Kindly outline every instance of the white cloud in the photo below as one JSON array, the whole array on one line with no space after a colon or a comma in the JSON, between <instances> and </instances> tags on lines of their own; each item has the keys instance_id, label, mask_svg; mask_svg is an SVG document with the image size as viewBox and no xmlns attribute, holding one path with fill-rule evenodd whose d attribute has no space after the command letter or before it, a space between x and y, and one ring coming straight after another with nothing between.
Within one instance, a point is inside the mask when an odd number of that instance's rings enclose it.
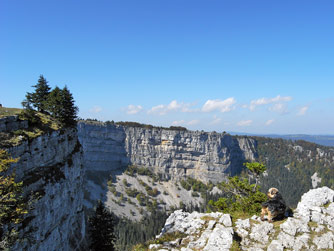
<instances>
[{"instance_id":1,"label":"white cloud","mask_svg":"<svg viewBox=\"0 0 334 251\"><path fill-rule=\"evenodd\" d=\"M169 112L174 111L185 112L189 112L194 111L190 108L194 105L189 103L184 103L182 102L180 103L175 100L172 100L168 105L164 105L162 104L152 107L148 112L148 114L155 114L164 115Z\"/></svg>"},{"instance_id":2,"label":"white cloud","mask_svg":"<svg viewBox=\"0 0 334 251\"><path fill-rule=\"evenodd\" d=\"M228 112L232 110L233 109L233 105L237 102L236 101L233 97L222 100L218 100L220 99L212 100L207 100L205 104L203 105L202 110L204 112L210 112L215 110L219 110L221 112Z\"/></svg>"},{"instance_id":3,"label":"white cloud","mask_svg":"<svg viewBox=\"0 0 334 251\"><path fill-rule=\"evenodd\" d=\"M89 112L94 113L100 113L102 110L102 108L98 106L96 106L92 107L90 110L89 108Z\"/></svg>"},{"instance_id":4,"label":"white cloud","mask_svg":"<svg viewBox=\"0 0 334 251\"><path fill-rule=\"evenodd\" d=\"M251 125L253 121L251 120L244 120L240 121L236 124L239 126L247 126Z\"/></svg>"},{"instance_id":5,"label":"white cloud","mask_svg":"<svg viewBox=\"0 0 334 251\"><path fill-rule=\"evenodd\" d=\"M288 96L282 97L279 95L273 98L261 98L256 100L252 100L249 106L249 108L252 112L258 106L270 104L277 103L287 102L292 100L292 97Z\"/></svg>"},{"instance_id":6,"label":"white cloud","mask_svg":"<svg viewBox=\"0 0 334 251\"><path fill-rule=\"evenodd\" d=\"M182 105L175 100L171 101L171 102L167 107L168 110L175 110L179 109Z\"/></svg>"},{"instance_id":7,"label":"white cloud","mask_svg":"<svg viewBox=\"0 0 334 251\"><path fill-rule=\"evenodd\" d=\"M275 120L271 119L267 121L266 121L265 125L267 126L271 125L274 121Z\"/></svg>"},{"instance_id":8,"label":"white cloud","mask_svg":"<svg viewBox=\"0 0 334 251\"><path fill-rule=\"evenodd\" d=\"M149 115L151 113L159 113L161 115L165 114L164 108L166 107L163 105L158 105L153 107L148 111Z\"/></svg>"},{"instance_id":9,"label":"white cloud","mask_svg":"<svg viewBox=\"0 0 334 251\"><path fill-rule=\"evenodd\" d=\"M303 106L305 107L301 107L298 112L297 114L298 116L302 116L305 115L309 107L307 106Z\"/></svg>"},{"instance_id":10,"label":"white cloud","mask_svg":"<svg viewBox=\"0 0 334 251\"><path fill-rule=\"evenodd\" d=\"M142 109L143 111L143 107L139 105L133 105L129 104L126 110L127 115L128 114L132 114L130 115L135 114L136 114L140 112Z\"/></svg>"}]
</instances>

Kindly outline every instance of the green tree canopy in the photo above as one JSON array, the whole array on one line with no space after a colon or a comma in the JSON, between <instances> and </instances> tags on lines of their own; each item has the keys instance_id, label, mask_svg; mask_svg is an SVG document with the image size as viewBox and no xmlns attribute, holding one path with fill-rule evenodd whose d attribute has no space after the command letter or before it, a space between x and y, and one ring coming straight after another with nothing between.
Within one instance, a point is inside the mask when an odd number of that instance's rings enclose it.
<instances>
[{"instance_id":1,"label":"green tree canopy","mask_svg":"<svg viewBox=\"0 0 334 251\"><path fill-rule=\"evenodd\" d=\"M78 110L79 109L75 106L74 101L72 94L67 87L66 85L62 90L61 93L61 106L62 106L60 118L59 118L62 123L69 126L74 126L76 125L76 121Z\"/></svg>"},{"instance_id":2,"label":"green tree canopy","mask_svg":"<svg viewBox=\"0 0 334 251\"><path fill-rule=\"evenodd\" d=\"M45 112L47 111L48 103L48 96L50 92L51 89L43 75L40 75L40 77L37 84L33 86L31 86L35 88L35 92L26 94L26 98L22 103L25 108L31 108L31 105L41 112Z\"/></svg>"},{"instance_id":3,"label":"green tree canopy","mask_svg":"<svg viewBox=\"0 0 334 251\"><path fill-rule=\"evenodd\" d=\"M76 105L72 94L69 90L67 86L62 89L56 86L52 91L43 75L41 75L38 82L35 86L35 91L31 93L27 92L25 100L23 100L22 105L27 111L33 112L33 108L40 112L49 114L53 117L59 120L63 125L68 126L75 126L77 117L78 109Z\"/></svg>"},{"instance_id":4,"label":"green tree canopy","mask_svg":"<svg viewBox=\"0 0 334 251\"><path fill-rule=\"evenodd\" d=\"M260 176L265 170L266 172L266 168L264 164L258 162L254 162L250 163L251 162L248 162L244 163L244 165L251 173L255 175L255 180L256 182L254 188L253 192L254 190L255 192L257 185L258 187L259 178L260 180Z\"/></svg>"},{"instance_id":5,"label":"green tree canopy","mask_svg":"<svg viewBox=\"0 0 334 251\"><path fill-rule=\"evenodd\" d=\"M48 109L52 117L59 119L61 117L62 113L62 91L57 85L50 93L48 99Z\"/></svg>"}]
</instances>

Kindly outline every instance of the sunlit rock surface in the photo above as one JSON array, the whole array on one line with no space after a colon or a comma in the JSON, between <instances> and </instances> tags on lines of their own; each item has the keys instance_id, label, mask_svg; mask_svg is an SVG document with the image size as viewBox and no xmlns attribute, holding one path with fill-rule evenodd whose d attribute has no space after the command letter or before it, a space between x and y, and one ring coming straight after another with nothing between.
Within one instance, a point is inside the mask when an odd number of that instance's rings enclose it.
<instances>
[{"instance_id":1,"label":"sunlit rock surface","mask_svg":"<svg viewBox=\"0 0 334 251\"><path fill-rule=\"evenodd\" d=\"M26 233L25 239L14 246L13 250L74 250L79 249L85 236L85 219L83 209L83 201L84 189L83 185L84 171L82 164L82 149L77 137L77 133L76 129L63 129L63 130L45 134L32 140L23 141L20 145L8 149L9 153L14 157L19 157L19 162L13 165L16 169L17 178L23 180L24 190L27 194L33 194L36 200L33 204L33 207L26 216L27 225L20 234Z\"/></svg>"},{"instance_id":2,"label":"sunlit rock surface","mask_svg":"<svg viewBox=\"0 0 334 251\"><path fill-rule=\"evenodd\" d=\"M215 182L223 181L229 175L238 173L246 160L250 161L255 160L256 154L256 141L252 139L245 137L236 138L224 133L196 131L187 131L169 130L158 128L151 129L116 125L111 123L91 122L86 121L78 124L79 139L84 149L84 164L87 171L87 190L92 191L88 196L88 201L92 201L106 196L107 192L106 184L111 175L121 174L127 165L133 165L149 168L156 173L158 173L167 180L179 180L184 177L191 177L206 182L210 181ZM87 201L87 206L92 205Z\"/></svg>"},{"instance_id":3,"label":"sunlit rock surface","mask_svg":"<svg viewBox=\"0 0 334 251\"><path fill-rule=\"evenodd\" d=\"M221 213L187 213L180 210L176 211L170 215L160 235L158 235L153 243L149 245L149 250L180 250L184 251L197 250L229 250L238 247L243 250L268 250L273 251L282 250L332 250L334 246L334 191L326 187L311 190L303 195L295 211L295 215L282 221L271 223L265 221L261 221L259 217L255 216L248 219L235 219L232 228L232 223L230 215Z\"/></svg>"}]
</instances>

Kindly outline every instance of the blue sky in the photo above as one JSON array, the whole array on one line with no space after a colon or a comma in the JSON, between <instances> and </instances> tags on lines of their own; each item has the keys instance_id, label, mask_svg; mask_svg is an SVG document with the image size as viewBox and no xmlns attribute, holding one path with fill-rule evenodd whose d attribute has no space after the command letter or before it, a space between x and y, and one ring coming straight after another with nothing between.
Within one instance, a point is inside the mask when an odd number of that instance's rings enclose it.
<instances>
[{"instance_id":1,"label":"blue sky","mask_svg":"<svg viewBox=\"0 0 334 251\"><path fill-rule=\"evenodd\" d=\"M134 121L164 126L179 125L195 130L291 134L289 133L334 134L334 1L259 1L217 0L201 1L191 0L113 1L31 0L27 1L3 0L0 4L0 102L6 107L19 107L27 91L31 91L40 74L44 75L52 87L68 85L80 110L79 117L119 121Z\"/></svg>"}]
</instances>

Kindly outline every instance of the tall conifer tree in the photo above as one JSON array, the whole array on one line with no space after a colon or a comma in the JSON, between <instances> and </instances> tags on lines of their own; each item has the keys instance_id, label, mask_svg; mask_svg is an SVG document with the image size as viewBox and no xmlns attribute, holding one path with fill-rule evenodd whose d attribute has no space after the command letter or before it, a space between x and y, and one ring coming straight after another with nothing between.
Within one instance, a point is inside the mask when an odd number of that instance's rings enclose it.
<instances>
[{"instance_id":1,"label":"tall conifer tree","mask_svg":"<svg viewBox=\"0 0 334 251\"><path fill-rule=\"evenodd\" d=\"M48 100L48 109L52 117L57 118L55 119L60 119L63 112L63 103L62 90L57 86L50 92Z\"/></svg>"},{"instance_id":2,"label":"tall conifer tree","mask_svg":"<svg viewBox=\"0 0 334 251\"><path fill-rule=\"evenodd\" d=\"M98 204L94 214L89 220L89 232L91 241L90 246L90 250L97 251L114 251L115 249L114 245L115 239L114 232L113 219L111 213L106 209L101 201L98 201Z\"/></svg>"},{"instance_id":3,"label":"tall conifer tree","mask_svg":"<svg viewBox=\"0 0 334 251\"><path fill-rule=\"evenodd\" d=\"M51 89L43 75L40 75L40 77L37 84L33 86L31 86L35 88L35 92L31 93L27 93L26 98L26 100L34 106L38 111L43 112L47 111L48 103L48 96L50 92Z\"/></svg>"},{"instance_id":4,"label":"tall conifer tree","mask_svg":"<svg viewBox=\"0 0 334 251\"><path fill-rule=\"evenodd\" d=\"M70 126L75 126L76 124L76 120L77 116L78 108L75 106L73 97L66 85L62 90L61 93L61 97L62 103L61 101L62 109L61 115L60 117L60 121L64 124Z\"/></svg>"}]
</instances>

